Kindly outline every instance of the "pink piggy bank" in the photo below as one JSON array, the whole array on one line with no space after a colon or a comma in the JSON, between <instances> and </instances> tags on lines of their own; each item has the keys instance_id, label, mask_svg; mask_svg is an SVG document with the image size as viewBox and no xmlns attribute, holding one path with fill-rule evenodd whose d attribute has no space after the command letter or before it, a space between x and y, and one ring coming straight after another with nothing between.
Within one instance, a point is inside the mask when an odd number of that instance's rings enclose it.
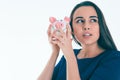
<instances>
[{"instance_id":1,"label":"pink piggy bank","mask_svg":"<svg viewBox=\"0 0 120 80\"><path fill-rule=\"evenodd\" d=\"M66 25L69 24L70 20L70 18L68 17L64 17L64 20L58 20L54 17L50 17L49 20L50 21L52 25L51 29L52 33L55 29L56 30L60 28L65 32L66 32ZM59 34L59 31L56 33Z\"/></svg>"}]
</instances>

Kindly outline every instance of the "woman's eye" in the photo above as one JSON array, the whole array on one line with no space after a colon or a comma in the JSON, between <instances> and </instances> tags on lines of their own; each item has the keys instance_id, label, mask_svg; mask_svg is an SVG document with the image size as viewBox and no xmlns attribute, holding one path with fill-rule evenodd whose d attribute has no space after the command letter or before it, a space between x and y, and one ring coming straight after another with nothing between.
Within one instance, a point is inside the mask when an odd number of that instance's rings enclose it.
<instances>
[{"instance_id":1,"label":"woman's eye","mask_svg":"<svg viewBox=\"0 0 120 80\"><path fill-rule=\"evenodd\" d=\"M80 23L84 23L84 20L78 20L75 22Z\"/></svg>"},{"instance_id":2,"label":"woman's eye","mask_svg":"<svg viewBox=\"0 0 120 80\"><path fill-rule=\"evenodd\" d=\"M91 19L90 23L91 22L99 22L95 19Z\"/></svg>"}]
</instances>

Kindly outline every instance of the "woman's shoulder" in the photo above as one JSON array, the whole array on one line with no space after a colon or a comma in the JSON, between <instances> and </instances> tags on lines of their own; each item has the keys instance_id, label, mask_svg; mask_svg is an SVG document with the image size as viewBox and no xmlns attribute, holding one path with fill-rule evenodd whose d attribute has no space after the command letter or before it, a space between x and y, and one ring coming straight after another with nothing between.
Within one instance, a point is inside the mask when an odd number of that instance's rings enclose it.
<instances>
[{"instance_id":1,"label":"woman's shoulder","mask_svg":"<svg viewBox=\"0 0 120 80\"><path fill-rule=\"evenodd\" d=\"M96 69L93 74L91 78L91 80L95 79L94 80L100 79L103 80L103 79L106 80L120 80L120 51L114 50L107 50L105 51L104 52L101 57L100 60L100 61L97 66Z\"/></svg>"},{"instance_id":2,"label":"woman's shoulder","mask_svg":"<svg viewBox=\"0 0 120 80\"><path fill-rule=\"evenodd\" d=\"M120 51L116 50L106 50L105 52L108 58L111 57L109 58L114 57L120 57Z\"/></svg>"},{"instance_id":3,"label":"woman's shoulder","mask_svg":"<svg viewBox=\"0 0 120 80\"><path fill-rule=\"evenodd\" d=\"M115 62L120 62L120 51L116 50L106 50L104 53L104 55L101 61L102 62L112 62L110 63Z\"/></svg>"}]
</instances>

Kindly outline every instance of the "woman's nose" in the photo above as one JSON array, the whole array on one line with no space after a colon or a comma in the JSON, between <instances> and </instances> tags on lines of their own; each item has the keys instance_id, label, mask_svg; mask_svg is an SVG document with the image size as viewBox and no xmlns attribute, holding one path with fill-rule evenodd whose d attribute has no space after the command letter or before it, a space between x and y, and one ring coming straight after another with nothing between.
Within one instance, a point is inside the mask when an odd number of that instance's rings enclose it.
<instances>
[{"instance_id":1,"label":"woman's nose","mask_svg":"<svg viewBox=\"0 0 120 80\"><path fill-rule=\"evenodd\" d=\"M84 30L90 30L90 28L88 27L84 27Z\"/></svg>"},{"instance_id":2,"label":"woman's nose","mask_svg":"<svg viewBox=\"0 0 120 80\"><path fill-rule=\"evenodd\" d=\"M85 23L83 27L83 30L90 30L90 24L89 23Z\"/></svg>"}]
</instances>

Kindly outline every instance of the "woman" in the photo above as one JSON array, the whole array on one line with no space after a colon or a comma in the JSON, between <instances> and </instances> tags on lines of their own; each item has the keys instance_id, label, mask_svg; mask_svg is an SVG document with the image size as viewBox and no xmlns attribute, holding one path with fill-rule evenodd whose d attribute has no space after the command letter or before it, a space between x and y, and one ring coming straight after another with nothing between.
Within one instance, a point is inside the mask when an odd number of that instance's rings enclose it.
<instances>
[{"instance_id":1,"label":"woman","mask_svg":"<svg viewBox=\"0 0 120 80\"><path fill-rule=\"evenodd\" d=\"M39 80L84 80L120 80L120 53L117 49L112 38L105 22L104 16L103 15L100 9L93 3L89 1L85 1L81 3L76 5L72 11L71 14L70 18L71 20L70 22L71 30L68 24L67 28L67 32L65 33L60 29L59 28L60 35L55 35L56 31L54 33L50 33L51 24L48 30L48 34L49 40L52 45L52 54L48 63L38 79ZM83 48L81 49L72 49L71 32L73 37L73 39ZM59 54L60 49L62 50L63 54L64 55L56 66L55 65L57 58ZM54 39L52 38L56 38L56 40Z\"/></svg>"}]
</instances>

